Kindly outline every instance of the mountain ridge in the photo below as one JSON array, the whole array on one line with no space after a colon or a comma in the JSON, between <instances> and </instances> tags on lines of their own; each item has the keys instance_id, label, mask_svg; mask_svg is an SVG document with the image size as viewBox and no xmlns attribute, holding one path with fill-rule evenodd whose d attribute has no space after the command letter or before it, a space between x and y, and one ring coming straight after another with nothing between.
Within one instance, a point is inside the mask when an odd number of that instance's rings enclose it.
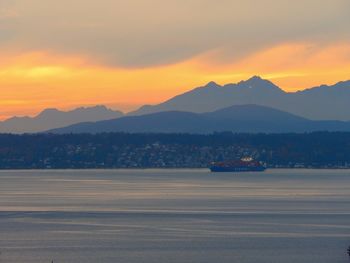
<instances>
[{"instance_id":1,"label":"mountain ridge","mask_svg":"<svg viewBox=\"0 0 350 263\"><path fill-rule=\"evenodd\" d=\"M105 121L81 123L58 129L48 131L48 133L92 133L115 132L146 133L185 133L204 134L227 131L235 132L260 133L284 133L295 132L300 133L318 131L350 131L350 122L334 121L314 121L285 112L268 107L250 104L252 105L237 105L211 112L203 113L198 113L178 111L167 111L136 116L127 116L117 119Z\"/></svg>"},{"instance_id":2,"label":"mountain ridge","mask_svg":"<svg viewBox=\"0 0 350 263\"><path fill-rule=\"evenodd\" d=\"M145 105L134 111L127 114L130 115L141 115L163 111L180 110L199 113L208 112L235 105L253 104L275 108L284 111L315 120L339 120L346 121L350 120L350 113L348 106L350 99L350 81L341 81L333 85L321 85L300 91L292 92L287 92L280 88L272 82L257 76L250 77L250 79L231 84L220 85L214 82L210 82L204 86L198 87L173 97L166 101L156 105Z\"/></svg>"},{"instance_id":3,"label":"mountain ridge","mask_svg":"<svg viewBox=\"0 0 350 263\"><path fill-rule=\"evenodd\" d=\"M55 108L49 108L45 109L33 117L23 116L25 117L19 117L15 116L8 119L0 122L0 133L32 133L44 131L50 129L58 128L86 121L95 121L119 118L125 115L120 111L112 110L102 105L97 105L92 107L80 107L72 110L66 111L61 111Z\"/></svg>"},{"instance_id":4,"label":"mountain ridge","mask_svg":"<svg viewBox=\"0 0 350 263\"><path fill-rule=\"evenodd\" d=\"M143 105L137 110L129 113L125 116L137 116L160 112L179 111L198 113L203 113L215 111L232 106L245 105L258 105L272 108L286 112L309 119L316 120L335 120L346 121L350 120L350 111L348 106L350 99L350 80L346 81L341 81L333 85L322 85L294 92L287 92L280 88L269 80L264 79L258 76L253 76L247 80L243 80L237 83L220 85L212 81L203 86L198 87L173 97L157 105ZM17 117L15 116L4 121L0 122L0 132L5 133L29 133L45 131L68 126L79 123L115 119L125 115L119 111L114 111L102 105L98 105L93 107L80 107L67 112L59 110L55 108L47 108L34 117Z\"/></svg>"}]
</instances>

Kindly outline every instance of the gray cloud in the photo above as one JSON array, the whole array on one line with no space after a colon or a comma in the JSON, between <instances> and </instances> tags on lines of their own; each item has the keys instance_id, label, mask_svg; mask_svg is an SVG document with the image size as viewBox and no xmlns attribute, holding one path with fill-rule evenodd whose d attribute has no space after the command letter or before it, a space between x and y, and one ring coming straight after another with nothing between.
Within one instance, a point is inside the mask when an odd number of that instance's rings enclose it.
<instances>
[{"instance_id":1,"label":"gray cloud","mask_svg":"<svg viewBox=\"0 0 350 263\"><path fill-rule=\"evenodd\" d=\"M99 61L113 65L132 67L142 67L176 62L212 49L223 49L222 56L226 59L234 59L268 46L291 41L314 41L321 44L349 40L350 4L349 0L253 0L96 0L2 0L0 6L0 47L24 50L35 50L42 49L62 53L70 53L88 55Z\"/></svg>"}]
</instances>

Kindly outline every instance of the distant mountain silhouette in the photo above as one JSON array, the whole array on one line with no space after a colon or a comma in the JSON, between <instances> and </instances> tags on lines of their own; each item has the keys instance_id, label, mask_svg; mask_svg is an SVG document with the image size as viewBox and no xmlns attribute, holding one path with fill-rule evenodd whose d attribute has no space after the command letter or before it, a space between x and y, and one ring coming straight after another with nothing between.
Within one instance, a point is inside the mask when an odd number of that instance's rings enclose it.
<instances>
[{"instance_id":1,"label":"distant mountain silhouette","mask_svg":"<svg viewBox=\"0 0 350 263\"><path fill-rule=\"evenodd\" d=\"M113 120L94 122L96 123L83 123L49 131L53 133L90 133L113 132L119 132L146 133L150 132L159 133L199 133L203 134L223 131L242 132L259 133L257 132L272 133L301 132L324 131L350 131L350 122L332 121L314 121L268 107L255 105L238 105L207 113L197 113L174 111L154 113L138 116L128 116Z\"/></svg>"},{"instance_id":2,"label":"distant mountain silhouette","mask_svg":"<svg viewBox=\"0 0 350 263\"><path fill-rule=\"evenodd\" d=\"M82 122L91 121L96 121L114 119L123 116L123 113L119 111L114 111L103 106L94 106L96 107L79 108L66 112L55 109L47 109L43 111L38 115L34 117L14 117L4 121L0 123L0 133L31 133L44 131L46 130L58 128Z\"/></svg>"},{"instance_id":3,"label":"distant mountain silhouette","mask_svg":"<svg viewBox=\"0 0 350 263\"><path fill-rule=\"evenodd\" d=\"M350 81L340 82L332 86L323 85L302 91L290 93L284 91L269 81L256 76L246 81L242 81L236 84L229 84L221 86L213 82L208 83L205 87L200 87L175 97L163 103L154 106L148 105L142 107L136 111L130 113L129 115L140 115L164 111L183 111L200 113L213 111L234 105L255 104L274 108L311 119L316 120L342 120L346 121L350 120L350 110L349 106L350 98Z\"/></svg>"},{"instance_id":4,"label":"distant mountain silhouette","mask_svg":"<svg viewBox=\"0 0 350 263\"><path fill-rule=\"evenodd\" d=\"M317 122L310 122L310 120L335 120L350 121L350 81L340 82L332 86L324 85L296 92L285 92L270 81L255 76L245 81L235 84L219 85L214 82L210 82L206 86L197 88L154 106L146 105L135 111L128 114L129 117L144 116L144 118L123 118L117 121L99 123L97 127L90 123L84 123L80 125L101 131L148 131L205 132L213 129L209 126L213 120L210 116L224 114L219 109L230 108L230 120L242 110L246 110L242 116L247 116L247 106L239 108L231 106L254 105L258 105L280 110L283 114L290 113L305 118L304 126L294 123L294 128L287 125L283 130L296 131L329 130L346 130L347 123L327 121ZM63 112L56 109L47 109L35 117L14 117L0 123L0 133L30 133L51 130L84 122L94 122L115 119L123 116L122 112L110 110L103 106L97 106L90 108L80 108L67 112ZM235 119L235 128L216 119L221 125L218 129L222 130L226 129L236 131L278 131L278 127L272 125L270 130L265 126L256 126L260 121L260 125L277 123L275 119L267 119L272 116L263 111L264 116L259 115L259 111L254 113L255 118L259 116L264 118L257 120L254 125L245 123L246 118ZM199 128L191 127L193 122L197 122ZM164 123L158 123L163 118ZM305 122L313 126L306 126ZM205 114L189 114L196 113L207 113ZM152 114L161 112L165 114ZM258 110L267 109L263 107ZM168 117L172 120L170 124Z\"/></svg>"}]
</instances>

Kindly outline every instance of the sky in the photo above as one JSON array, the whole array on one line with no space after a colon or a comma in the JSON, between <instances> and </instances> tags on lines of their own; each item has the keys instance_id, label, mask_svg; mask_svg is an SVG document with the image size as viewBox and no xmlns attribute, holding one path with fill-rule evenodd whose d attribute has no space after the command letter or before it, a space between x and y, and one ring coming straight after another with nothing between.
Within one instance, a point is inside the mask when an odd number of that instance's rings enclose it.
<instances>
[{"instance_id":1,"label":"sky","mask_svg":"<svg viewBox=\"0 0 350 263\"><path fill-rule=\"evenodd\" d=\"M156 104L178 94L211 81L221 84L232 83L257 75L270 80L288 92L325 84L333 84L339 81L350 79L350 0L344 0L152 0L0 0L0 120L13 116L33 115L45 108L71 109L75 107L102 104L125 111L134 109L144 104Z\"/></svg>"}]
</instances>

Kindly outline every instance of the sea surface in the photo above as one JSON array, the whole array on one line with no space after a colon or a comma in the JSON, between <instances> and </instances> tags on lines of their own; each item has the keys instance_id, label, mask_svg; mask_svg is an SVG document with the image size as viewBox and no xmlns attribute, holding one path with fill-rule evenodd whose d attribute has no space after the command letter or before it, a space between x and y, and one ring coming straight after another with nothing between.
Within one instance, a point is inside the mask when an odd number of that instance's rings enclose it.
<instances>
[{"instance_id":1,"label":"sea surface","mask_svg":"<svg viewBox=\"0 0 350 263\"><path fill-rule=\"evenodd\" d=\"M263 173L216 174L205 170L56 170L52 171L0 171L0 263L52 263L103 263L341 263L350 262L345 250L350 244L350 170L269 170Z\"/></svg>"}]
</instances>

